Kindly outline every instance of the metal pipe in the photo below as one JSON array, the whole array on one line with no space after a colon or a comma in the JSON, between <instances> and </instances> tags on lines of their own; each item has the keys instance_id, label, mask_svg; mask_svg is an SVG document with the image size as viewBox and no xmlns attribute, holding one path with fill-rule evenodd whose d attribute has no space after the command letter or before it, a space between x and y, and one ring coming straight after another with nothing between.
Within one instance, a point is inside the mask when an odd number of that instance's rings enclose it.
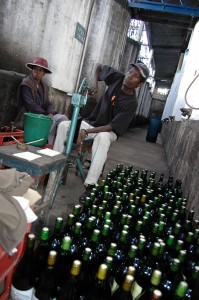
<instances>
[{"instance_id":1,"label":"metal pipe","mask_svg":"<svg viewBox=\"0 0 199 300\"><path fill-rule=\"evenodd\" d=\"M85 42L84 43L84 47L82 53L81 60L79 68L78 75L76 83L75 90L79 89L78 88L81 76L82 69L83 67L84 59L85 55L88 42L88 32L90 25L90 21L94 6L95 2L95 0L93 0L93 1L89 14L88 20L88 24L86 32Z\"/></svg>"}]
</instances>

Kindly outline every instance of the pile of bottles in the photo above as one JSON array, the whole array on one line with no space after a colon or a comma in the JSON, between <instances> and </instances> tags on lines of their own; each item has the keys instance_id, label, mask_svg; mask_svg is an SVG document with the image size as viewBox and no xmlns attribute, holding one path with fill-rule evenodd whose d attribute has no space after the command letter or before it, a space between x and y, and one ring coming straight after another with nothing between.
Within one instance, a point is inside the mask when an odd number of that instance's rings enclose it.
<instances>
[{"instance_id":1,"label":"pile of bottles","mask_svg":"<svg viewBox=\"0 0 199 300\"><path fill-rule=\"evenodd\" d=\"M62 217L57 217L53 232L50 236L49 227L44 227L41 232L39 241L35 247L35 234L28 234L26 251L15 271L13 276L10 299L69 300L144 300L159 299L163 300L180 299L198 299L199 281L199 221L194 219L194 210L186 211L186 199L182 197L181 179L175 182L171 175L165 183L164 174L155 180L155 172L150 173L146 170L139 171L130 166L119 164L108 173L105 180L101 181L99 186L93 189L90 196L86 198L84 205L74 205L72 213L68 217L65 223Z\"/></svg>"}]
</instances>

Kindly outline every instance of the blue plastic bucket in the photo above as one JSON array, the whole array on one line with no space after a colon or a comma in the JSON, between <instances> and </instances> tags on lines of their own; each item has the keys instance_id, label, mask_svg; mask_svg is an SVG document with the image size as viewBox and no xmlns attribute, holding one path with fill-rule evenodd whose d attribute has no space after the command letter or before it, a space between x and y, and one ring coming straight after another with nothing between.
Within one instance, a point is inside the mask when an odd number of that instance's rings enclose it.
<instances>
[{"instance_id":1,"label":"blue plastic bucket","mask_svg":"<svg viewBox=\"0 0 199 300\"><path fill-rule=\"evenodd\" d=\"M160 118L156 117L152 117L150 120L150 121L147 133L146 140L146 141L154 143L156 142L159 131L160 133L161 127L161 122Z\"/></svg>"}]
</instances>

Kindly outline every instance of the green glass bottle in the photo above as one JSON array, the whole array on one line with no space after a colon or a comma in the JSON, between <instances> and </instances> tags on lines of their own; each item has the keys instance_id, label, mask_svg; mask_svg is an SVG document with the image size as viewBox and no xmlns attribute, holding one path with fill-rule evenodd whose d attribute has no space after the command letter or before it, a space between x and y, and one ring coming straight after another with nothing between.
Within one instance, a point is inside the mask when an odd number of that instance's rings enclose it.
<instances>
[{"instance_id":1,"label":"green glass bottle","mask_svg":"<svg viewBox=\"0 0 199 300\"><path fill-rule=\"evenodd\" d=\"M166 240L166 246L164 255L162 257L162 263L166 266L164 267L169 268L169 266L171 262L173 257L172 252L173 254L174 245L175 237L173 235L169 235Z\"/></svg>"},{"instance_id":2,"label":"green glass bottle","mask_svg":"<svg viewBox=\"0 0 199 300\"><path fill-rule=\"evenodd\" d=\"M100 232L100 237L95 253L96 256L95 259L98 260L98 264L101 264L104 260L107 254L108 249L110 244L110 229L109 225L105 224Z\"/></svg>"},{"instance_id":3,"label":"green glass bottle","mask_svg":"<svg viewBox=\"0 0 199 300\"><path fill-rule=\"evenodd\" d=\"M114 205L112 210L111 213L111 219L113 223L113 229L114 231L117 227L117 223L119 219L119 209L120 209L118 205Z\"/></svg>"},{"instance_id":4,"label":"green glass bottle","mask_svg":"<svg viewBox=\"0 0 199 300\"><path fill-rule=\"evenodd\" d=\"M85 226L82 230L82 238L81 236L82 244L82 248L88 247L87 246L88 244L94 229L95 223L95 218L93 216L88 218Z\"/></svg>"},{"instance_id":5,"label":"green glass bottle","mask_svg":"<svg viewBox=\"0 0 199 300\"><path fill-rule=\"evenodd\" d=\"M195 266L199 264L199 244L196 244L198 245L192 243L192 244L189 245L189 247L186 247L186 260L184 262L184 268L183 272L186 277L189 277L191 273Z\"/></svg>"},{"instance_id":6,"label":"green glass bottle","mask_svg":"<svg viewBox=\"0 0 199 300\"><path fill-rule=\"evenodd\" d=\"M180 271L180 263L179 259L173 259L170 265L170 267L166 274L164 276L163 281L162 279L161 289L163 293L163 295L162 299L166 300L172 298L172 296L174 293L176 288L179 283L179 282L183 280L183 276L181 272Z\"/></svg>"},{"instance_id":7,"label":"green glass bottle","mask_svg":"<svg viewBox=\"0 0 199 300\"><path fill-rule=\"evenodd\" d=\"M81 258L83 244L82 243L82 224L80 222L76 222L74 227L73 232L71 236L72 240L71 247L71 251L72 259L73 261L77 259L78 260L82 259Z\"/></svg>"},{"instance_id":8,"label":"green glass bottle","mask_svg":"<svg viewBox=\"0 0 199 300\"><path fill-rule=\"evenodd\" d=\"M115 236L116 240L122 230L124 225L126 224L127 214L124 214L124 212L121 216L119 221L118 222L117 227L113 235L114 235L113 240Z\"/></svg>"},{"instance_id":9,"label":"green glass bottle","mask_svg":"<svg viewBox=\"0 0 199 300\"><path fill-rule=\"evenodd\" d=\"M150 226L152 226L150 232L149 231L148 236L145 249L144 252L146 257L148 257L150 254L151 249L155 241L157 241L156 236L157 238L158 234L159 224L155 222Z\"/></svg>"},{"instance_id":10,"label":"green glass bottle","mask_svg":"<svg viewBox=\"0 0 199 300\"><path fill-rule=\"evenodd\" d=\"M143 222L140 220L138 220L135 226L134 234L133 234L130 244L134 244L136 245L138 243L139 237L142 232L143 226Z\"/></svg>"},{"instance_id":11,"label":"green glass bottle","mask_svg":"<svg viewBox=\"0 0 199 300\"><path fill-rule=\"evenodd\" d=\"M78 220L83 226L84 227L85 223L86 225L87 220L90 215L91 205L92 205L91 202L92 202L90 197L86 197L84 202L82 210L78 219Z\"/></svg>"},{"instance_id":12,"label":"green glass bottle","mask_svg":"<svg viewBox=\"0 0 199 300\"><path fill-rule=\"evenodd\" d=\"M193 209L192 209L190 210L189 210L187 218L191 223L192 225L194 218L194 213L195 213Z\"/></svg>"},{"instance_id":13,"label":"green glass bottle","mask_svg":"<svg viewBox=\"0 0 199 300\"><path fill-rule=\"evenodd\" d=\"M172 298L170 299L174 300L178 300L176 299L181 300L186 299L186 294L188 289L188 285L187 282L183 281L180 281L178 285Z\"/></svg>"},{"instance_id":14,"label":"green glass bottle","mask_svg":"<svg viewBox=\"0 0 199 300\"><path fill-rule=\"evenodd\" d=\"M73 228L75 221L75 216L73 214L69 214L65 225L62 233L62 238L63 238L68 235L69 237L72 234Z\"/></svg>"},{"instance_id":15,"label":"green glass bottle","mask_svg":"<svg viewBox=\"0 0 199 300\"><path fill-rule=\"evenodd\" d=\"M153 269L149 266L147 265L145 261L145 257L143 257L144 247L146 243L146 240L142 238L141 238L138 243L138 250L137 257L139 261L138 268L136 268L136 280L134 295L136 296L140 294L143 290L147 289L150 284L150 279ZM134 265L136 267L135 262Z\"/></svg>"},{"instance_id":16,"label":"green glass bottle","mask_svg":"<svg viewBox=\"0 0 199 300\"><path fill-rule=\"evenodd\" d=\"M35 235L33 234L29 234L27 238L26 247L25 252L22 258L16 267L14 273L13 273L11 289L10 296L11 299L24 299L25 296L28 300L32 298L34 281L33 280L33 255L35 240Z\"/></svg>"},{"instance_id":17,"label":"green glass bottle","mask_svg":"<svg viewBox=\"0 0 199 300\"><path fill-rule=\"evenodd\" d=\"M82 208L80 204L77 204L73 206L72 214L73 214L75 219L74 222L78 222L79 220L79 219L81 212Z\"/></svg>"},{"instance_id":18,"label":"green glass bottle","mask_svg":"<svg viewBox=\"0 0 199 300\"><path fill-rule=\"evenodd\" d=\"M134 281L134 277L130 275L126 275L123 283L121 287L117 287L119 288L114 292L113 293L111 297L111 300L133 300L133 297L131 291Z\"/></svg>"},{"instance_id":19,"label":"green glass bottle","mask_svg":"<svg viewBox=\"0 0 199 300\"><path fill-rule=\"evenodd\" d=\"M101 234L100 230L96 229L94 229L90 240L88 244L88 247L91 248L92 252L93 271L92 273L96 274L99 266L98 253L98 246L100 239L100 234Z\"/></svg>"},{"instance_id":20,"label":"green glass bottle","mask_svg":"<svg viewBox=\"0 0 199 300\"><path fill-rule=\"evenodd\" d=\"M131 249L129 252L129 255L127 260L121 264L120 268L115 268L114 277L115 275L114 286L113 288L112 286L112 291L117 290L115 289L119 286L122 286L123 283L126 275L128 274L133 276L135 279L136 270L137 269L133 266L137 264L135 263L136 259L136 255L137 247L133 245L132 244ZM131 258L130 256L131 254Z\"/></svg>"},{"instance_id":21,"label":"green glass bottle","mask_svg":"<svg viewBox=\"0 0 199 300\"><path fill-rule=\"evenodd\" d=\"M107 252L108 256L114 257L117 249L117 244L115 243L111 243L109 247Z\"/></svg>"},{"instance_id":22,"label":"green glass bottle","mask_svg":"<svg viewBox=\"0 0 199 300\"><path fill-rule=\"evenodd\" d=\"M183 267L184 269L184 263L186 259L187 254L186 251L187 250L180 250L177 257L181 263L181 264Z\"/></svg>"},{"instance_id":23,"label":"green glass bottle","mask_svg":"<svg viewBox=\"0 0 199 300\"><path fill-rule=\"evenodd\" d=\"M164 189L165 197L167 197L167 193L172 191L173 187L173 176L170 175L168 179L168 180L164 186Z\"/></svg>"},{"instance_id":24,"label":"green glass bottle","mask_svg":"<svg viewBox=\"0 0 199 300\"><path fill-rule=\"evenodd\" d=\"M191 224L190 220L186 219L181 222L182 230L179 236L180 239L184 241L185 241L186 237L186 236L190 230L191 228Z\"/></svg>"},{"instance_id":25,"label":"green glass bottle","mask_svg":"<svg viewBox=\"0 0 199 300\"><path fill-rule=\"evenodd\" d=\"M179 179L177 179L173 187L172 192L172 193L175 197L176 200L177 198L182 196L182 181Z\"/></svg>"},{"instance_id":26,"label":"green glass bottle","mask_svg":"<svg viewBox=\"0 0 199 300\"><path fill-rule=\"evenodd\" d=\"M159 289L160 287L161 280L162 276L162 272L159 270L153 270L150 280L150 284L147 289L143 290L141 294L135 299L146 300L150 299L153 294L154 290Z\"/></svg>"},{"instance_id":27,"label":"green glass bottle","mask_svg":"<svg viewBox=\"0 0 199 300\"><path fill-rule=\"evenodd\" d=\"M46 263L49 251L49 245L48 241L49 237L49 228L47 227L43 227L40 234L40 240L34 252L33 257L33 267L34 281L34 285L35 287L38 279L38 278L43 270L46 266Z\"/></svg>"},{"instance_id":28,"label":"green glass bottle","mask_svg":"<svg viewBox=\"0 0 199 300\"><path fill-rule=\"evenodd\" d=\"M47 261L47 265L45 269L42 271L40 275L36 286L35 287L34 292L32 298L32 300L43 300L50 299L55 300L57 296L57 287L54 278L54 267L56 260L57 252L53 250L49 252L49 253Z\"/></svg>"},{"instance_id":29,"label":"green glass bottle","mask_svg":"<svg viewBox=\"0 0 199 300\"><path fill-rule=\"evenodd\" d=\"M80 285L79 278L81 267L81 261L77 260L74 260L72 265L69 278L66 281L59 293L57 297L57 300L74 300L81 299L80 296Z\"/></svg>"},{"instance_id":30,"label":"green glass bottle","mask_svg":"<svg viewBox=\"0 0 199 300\"><path fill-rule=\"evenodd\" d=\"M167 273L168 268L167 263L165 266L165 261L163 259L166 247L166 246L165 242L161 241L159 243L160 245L158 258L159 264L159 269L162 271L163 275L166 271Z\"/></svg>"},{"instance_id":31,"label":"green glass bottle","mask_svg":"<svg viewBox=\"0 0 199 300\"><path fill-rule=\"evenodd\" d=\"M172 258L177 258L179 254L180 251L184 249L184 242L183 241L178 239L175 244L175 245L172 256L174 257Z\"/></svg>"},{"instance_id":32,"label":"green glass bottle","mask_svg":"<svg viewBox=\"0 0 199 300\"><path fill-rule=\"evenodd\" d=\"M69 277L70 271L72 264L71 245L72 242L71 237L67 236L63 238L61 246L58 252L58 253L54 269L55 279L55 280L58 290L62 287L68 277Z\"/></svg>"},{"instance_id":33,"label":"green glass bottle","mask_svg":"<svg viewBox=\"0 0 199 300\"><path fill-rule=\"evenodd\" d=\"M103 223L104 215L105 210L103 206L99 206L97 212L96 217L95 228L100 229Z\"/></svg>"},{"instance_id":34,"label":"green glass bottle","mask_svg":"<svg viewBox=\"0 0 199 300\"><path fill-rule=\"evenodd\" d=\"M108 268L106 278L106 283L110 288L111 290L112 288L112 287L114 280L114 271L113 267L114 269L113 262L113 257L109 256L106 256L104 263L105 264L106 264Z\"/></svg>"},{"instance_id":35,"label":"green glass bottle","mask_svg":"<svg viewBox=\"0 0 199 300\"><path fill-rule=\"evenodd\" d=\"M116 255L117 261L116 263L118 264L123 262L122 261L125 259L127 252L128 254L128 248L129 244L128 239L129 241L128 236L128 231L126 230L122 230L119 234L118 239L115 241L117 245L117 251Z\"/></svg>"},{"instance_id":36,"label":"green glass bottle","mask_svg":"<svg viewBox=\"0 0 199 300\"><path fill-rule=\"evenodd\" d=\"M93 252L95 252L99 241L100 235L100 230L96 229L94 229L92 234L91 237L90 242L89 240L88 247L89 247L91 248Z\"/></svg>"},{"instance_id":37,"label":"green glass bottle","mask_svg":"<svg viewBox=\"0 0 199 300\"><path fill-rule=\"evenodd\" d=\"M97 215L98 207L97 205L93 204L91 207L90 217L91 216L96 216Z\"/></svg>"},{"instance_id":38,"label":"green glass bottle","mask_svg":"<svg viewBox=\"0 0 199 300\"><path fill-rule=\"evenodd\" d=\"M106 281L106 279L108 268L106 264L100 264L95 281L92 287L88 292L86 299L87 300L110 300L111 298L111 290L107 284Z\"/></svg>"},{"instance_id":39,"label":"green glass bottle","mask_svg":"<svg viewBox=\"0 0 199 300\"><path fill-rule=\"evenodd\" d=\"M192 223L192 229L191 227L192 230L199 229L199 220L195 219L194 219Z\"/></svg>"},{"instance_id":40,"label":"green glass bottle","mask_svg":"<svg viewBox=\"0 0 199 300\"><path fill-rule=\"evenodd\" d=\"M199 293L199 265L198 265L194 267L191 273L191 276L188 276L186 279L187 282L190 289L191 289L192 293L192 298L190 299L194 300L198 299Z\"/></svg>"},{"instance_id":41,"label":"green glass bottle","mask_svg":"<svg viewBox=\"0 0 199 300\"><path fill-rule=\"evenodd\" d=\"M155 269L159 269L159 259L158 261L159 254L160 244L157 242L155 242L152 246L150 255L149 256L145 261L145 264L146 268L150 269L152 271Z\"/></svg>"},{"instance_id":42,"label":"green glass bottle","mask_svg":"<svg viewBox=\"0 0 199 300\"><path fill-rule=\"evenodd\" d=\"M49 249L52 250L58 251L61 245L62 237L62 235L61 230L62 232L63 218L61 217L57 217L55 223L54 227L54 231L52 237L49 238Z\"/></svg>"},{"instance_id":43,"label":"green glass bottle","mask_svg":"<svg viewBox=\"0 0 199 300\"><path fill-rule=\"evenodd\" d=\"M96 272L95 273L95 268L93 260L93 254L91 248L87 247L86 247L83 252L82 255L82 261L81 268L79 276L79 284L80 294L81 298L79 299L83 299L86 297L88 290L90 290L93 284L94 284L94 280Z\"/></svg>"}]
</instances>

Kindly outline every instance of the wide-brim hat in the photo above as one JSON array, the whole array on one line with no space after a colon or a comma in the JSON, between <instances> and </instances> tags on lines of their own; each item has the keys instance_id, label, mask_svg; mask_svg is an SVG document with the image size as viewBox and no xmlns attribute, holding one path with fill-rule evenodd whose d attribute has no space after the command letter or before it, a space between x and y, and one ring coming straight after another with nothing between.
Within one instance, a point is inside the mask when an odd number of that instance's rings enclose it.
<instances>
[{"instance_id":1,"label":"wide-brim hat","mask_svg":"<svg viewBox=\"0 0 199 300\"><path fill-rule=\"evenodd\" d=\"M140 63L131 63L131 66L133 66L137 68L140 72L141 76L146 80L149 76L149 70L147 66L143 63L139 62Z\"/></svg>"},{"instance_id":2,"label":"wide-brim hat","mask_svg":"<svg viewBox=\"0 0 199 300\"><path fill-rule=\"evenodd\" d=\"M46 73L53 73L49 70L48 65L47 59L46 61L44 58L36 57L33 61L32 63L26 63L26 67L31 70L35 67L33 66L38 66L43 68Z\"/></svg>"}]
</instances>

